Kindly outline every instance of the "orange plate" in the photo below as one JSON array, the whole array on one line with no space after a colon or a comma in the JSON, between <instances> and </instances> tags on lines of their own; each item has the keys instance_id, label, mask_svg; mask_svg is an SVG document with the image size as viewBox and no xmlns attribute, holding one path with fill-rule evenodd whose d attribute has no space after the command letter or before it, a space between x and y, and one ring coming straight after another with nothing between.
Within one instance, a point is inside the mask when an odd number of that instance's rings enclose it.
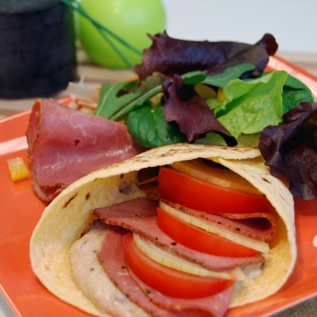
<instances>
[{"instance_id":1,"label":"orange plate","mask_svg":"<svg viewBox=\"0 0 317 317\"><path fill-rule=\"evenodd\" d=\"M0 174L1 178L0 185L1 219L0 224L0 290L14 312L17 316L30 317L42 315L49 316L86 316L88 315L63 302L47 291L36 278L32 272L29 259L29 240L33 229L45 207L34 194L29 179L13 183L10 179L7 163L7 159L12 157L21 156L26 160L26 141L24 135L27 127L30 111L26 111L0 121ZM313 240L317 233L317 199L309 202L296 201L296 219L298 250L298 258L295 270L286 285L276 294L264 300L238 308L233 309L228 312L227 316L266 316L294 305L311 297L317 295L317 248L313 246ZM285 69L307 83L317 97L317 78L282 59L278 57L273 57L270 62L268 69Z\"/></svg>"}]
</instances>

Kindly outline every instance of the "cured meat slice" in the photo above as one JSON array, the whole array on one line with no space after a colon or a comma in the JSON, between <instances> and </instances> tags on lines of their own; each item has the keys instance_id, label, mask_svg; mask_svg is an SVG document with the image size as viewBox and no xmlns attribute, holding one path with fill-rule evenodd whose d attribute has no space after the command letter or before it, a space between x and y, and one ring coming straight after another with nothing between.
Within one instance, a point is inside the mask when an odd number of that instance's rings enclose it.
<instances>
[{"instance_id":1,"label":"cured meat slice","mask_svg":"<svg viewBox=\"0 0 317 317\"><path fill-rule=\"evenodd\" d=\"M181 206L180 205L168 202L168 204L172 206L177 209L196 217L205 219L205 220L219 224L233 231L236 231L243 235L256 239L263 241L269 241L273 238L275 231L277 223L277 216L272 210L268 210L265 212L260 211L251 213L223 214L222 215L209 213L203 211L199 211Z\"/></svg>"},{"instance_id":2,"label":"cured meat slice","mask_svg":"<svg viewBox=\"0 0 317 317\"><path fill-rule=\"evenodd\" d=\"M99 260L108 276L117 287L133 302L153 316L165 316L163 317L181 316L177 312L173 312L161 308L150 301L144 293L130 276L124 258L124 253L122 243L122 237L125 232L114 229L108 229L107 232L106 237L98 255Z\"/></svg>"},{"instance_id":3,"label":"cured meat slice","mask_svg":"<svg viewBox=\"0 0 317 317\"><path fill-rule=\"evenodd\" d=\"M217 271L230 270L236 267L251 264L263 262L263 258L260 254L252 257L226 257L216 256L196 251L177 243L168 236L157 226L156 219L156 202L143 198L138 198L108 207L97 209L93 212L100 220L110 225L118 226L139 234L145 238L179 256L201 265L206 268Z\"/></svg>"},{"instance_id":4,"label":"cured meat slice","mask_svg":"<svg viewBox=\"0 0 317 317\"><path fill-rule=\"evenodd\" d=\"M230 287L224 291L212 296L196 299L180 299L167 297L154 290L149 291L149 287L136 278L128 269L125 264L123 247L122 246L122 237L124 233L121 231L108 229L107 234L98 256L106 273L116 286L128 296L130 300L136 303L145 310L151 313L152 316L187 316L191 317L198 316L223 316L227 310L232 296L233 288Z\"/></svg>"},{"instance_id":5,"label":"cured meat slice","mask_svg":"<svg viewBox=\"0 0 317 317\"><path fill-rule=\"evenodd\" d=\"M182 312L182 316L193 317L205 317L209 316L216 317L220 317L224 316L228 309L234 289L234 286L231 286L221 292L211 296L202 298L197 298L188 300L179 298L172 298L165 295L150 287L141 281L141 280L131 273L131 275L136 282L139 286L147 295L152 302L162 307L170 309L180 309Z\"/></svg>"},{"instance_id":6,"label":"cured meat slice","mask_svg":"<svg viewBox=\"0 0 317 317\"><path fill-rule=\"evenodd\" d=\"M32 173L32 180L34 189L39 198L47 204L60 192L71 183L77 179L94 170L128 158L134 156L137 152L132 139L125 125L96 116L87 114L61 105L55 100L39 100L34 103L30 117L27 133L28 151L28 156Z\"/></svg>"}]
</instances>

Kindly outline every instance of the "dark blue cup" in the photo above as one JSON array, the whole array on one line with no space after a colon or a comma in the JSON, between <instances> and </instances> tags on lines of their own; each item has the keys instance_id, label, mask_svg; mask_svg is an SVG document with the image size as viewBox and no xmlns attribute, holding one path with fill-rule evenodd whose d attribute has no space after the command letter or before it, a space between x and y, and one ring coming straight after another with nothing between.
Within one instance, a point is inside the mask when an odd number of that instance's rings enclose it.
<instances>
[{"instance_id":1,"label":"dark blue cup","mask_svg":"<svg viewBox=\"0 0 317 317\"><path fill-rule=\"evenodd\" d=\"M0 98L6 98L11 99L16 98L43 97L52 96L57 93L66 88L69 82L77 80L76 65L76 58L75 35L73 20L73 15L69 8L64 5L57 0L0 0Z\"/></svg>"}]
</instances>

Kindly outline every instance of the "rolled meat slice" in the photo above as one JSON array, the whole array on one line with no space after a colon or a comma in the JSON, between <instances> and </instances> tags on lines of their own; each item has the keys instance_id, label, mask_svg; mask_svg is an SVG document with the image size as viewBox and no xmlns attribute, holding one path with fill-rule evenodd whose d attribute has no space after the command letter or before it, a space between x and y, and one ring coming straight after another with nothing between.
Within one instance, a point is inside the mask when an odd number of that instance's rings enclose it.
<instances>
[{"instance_id":1,"label":"rolled meat slice","mask_svg":"<svg viewBox=\"0 0 317 317\"><path fill-rule=\"evenodd\" d=\"M44 100L38 99L34 103L30 117L28 128L26 133L28 145L28 158L30 163L32 174L32 181L35 192L40 199L46 203L48 203L70 184L76 180L92 171L132 157L137 153L134 143L124 124L119 123L72 109L61 105L55 100Z\"/></svg>"}]
</instances>

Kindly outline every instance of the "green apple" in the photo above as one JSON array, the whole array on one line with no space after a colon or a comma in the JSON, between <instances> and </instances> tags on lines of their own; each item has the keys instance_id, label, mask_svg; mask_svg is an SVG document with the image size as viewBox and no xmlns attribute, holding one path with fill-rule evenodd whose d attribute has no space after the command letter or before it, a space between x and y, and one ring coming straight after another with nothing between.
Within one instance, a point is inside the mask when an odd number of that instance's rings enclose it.
<instances>
[{"instance_id":1,"label":"green apple","mask_svg":"<svg viewBox=\"0 0 317 317\"><path fill-rule=\"evenodd\" d=\"M161 0L81 0L81 5L89 15L136 48L141 52L146 48L152 44L147 34L154 34L165 31L166 25L166 14ZM123 60L101 35L97 29L87 18L82 15L78 14L76 24L78 38L84 50L93 62L102 66L112 68L129 68ZM128 49L116 40L112 39L113 42L129 61L131 65L140 64L142 56Z\"/></svg>"}]
</instances>

